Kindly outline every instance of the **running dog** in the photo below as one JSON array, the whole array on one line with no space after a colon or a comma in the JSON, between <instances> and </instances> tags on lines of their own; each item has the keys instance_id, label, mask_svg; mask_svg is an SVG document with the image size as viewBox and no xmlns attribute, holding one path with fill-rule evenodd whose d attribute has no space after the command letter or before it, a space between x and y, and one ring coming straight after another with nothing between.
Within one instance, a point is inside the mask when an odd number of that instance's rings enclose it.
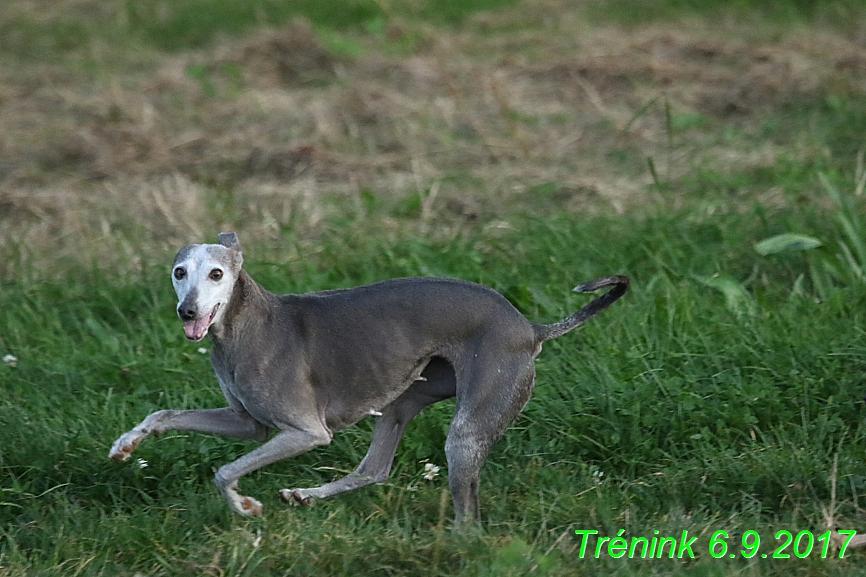
<instances>
[{"instance_id":1,"label":"running dog","mask_svg":"<svg viewBox=\"0 0 866 577\"><path fill-rule=\"evenodd\" d=\"M535 377L534 361L545 341L567 333L612 304L626 292L630 279L621 275L603 277L578 285L574 290L581 293L614 287L569 317L550 325L531 323L501 295L486 286L460 280L440 278L407 278L387 280L355 288L278 296L266 290L242 270L243 257L236 233L221 233L218 244L188 244L177 253L171 275L186 338L197 342L209 334L212 340L211 362L229 406L217 409L156 411L114 442L108 457L124 462L146 436L169 430L187 430L260 440L264 444L216 471L215 482L235 512L245 515L260 515L262 503L239 492L238 479L251 471L329 443L334 433L371 414L377 417L370 448L354 473L316 488L281 489L283 499L298 505L385 480L388 476L400 438L409 422L427 405L456 396L456 404L445 447L456 524L479 520L478 489L480 470L493 444L529 400Z\"/></svg>"}]
</instances>

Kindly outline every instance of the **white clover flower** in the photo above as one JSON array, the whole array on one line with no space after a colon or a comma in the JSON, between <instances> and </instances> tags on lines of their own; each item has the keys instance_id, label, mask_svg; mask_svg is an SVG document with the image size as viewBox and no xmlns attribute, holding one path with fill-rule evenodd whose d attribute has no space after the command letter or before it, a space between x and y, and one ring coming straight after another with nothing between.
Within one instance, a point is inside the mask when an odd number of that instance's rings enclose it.
<instances>
[{"instance_id":1,"label":"white clover flower","mask_svg":"<svg viewBox=\"0 0 866 577\"><path fill-rule=\"evenodd\" d=\"M198 353L203 354L207 354L208 351L209 350L203 347L199 347L197 350Z\"/></svg>"},{"instance_id":2,"label":"white clover flower","mask_svg":"<svg viewBox=\"0 0 866 577\"><path fill-rule=\"evenodd\" d=\"M4 364L11 367L15 367L17 364L18 358L15 356L11 354L7 354L3 356L2 360Z\"/></svg>"},{"instance_id":3,"label":"white clover flower","mask_svg":"<svg viewBox=\"0 0 866 577\"><path fill-rule=\"evenodd\" d=\"M433 480L438 474L440 470L440 467L435 465L431 463L426 463L424 468L424 472L423 477L427 480Z\"/></svg>"}]
</instances>

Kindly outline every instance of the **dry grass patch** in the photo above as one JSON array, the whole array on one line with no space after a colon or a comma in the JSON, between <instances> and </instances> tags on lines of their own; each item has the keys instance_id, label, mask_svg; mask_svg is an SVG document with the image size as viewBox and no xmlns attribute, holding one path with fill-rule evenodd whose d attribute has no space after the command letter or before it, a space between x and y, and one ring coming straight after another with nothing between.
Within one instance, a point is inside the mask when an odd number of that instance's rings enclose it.
<instances>
[{"instance_id":1,"label":"dry grass patch","mask_svg":"<svg viewBox=\"0 0 866 577\"><path fill-rule=\"evenodd\" d=\"M451 232L553 199L557 211L624 210L646 203L655 193L645 158L656 158L665 179L673 181L703 163L731 172L773 165L781 154L805 157L823 153L805 128L790 142L748 140L767 117L832 94L861 95L866 52L862 45L829 30L764 28L693 21L624 28L587 25L580 9L554 2L477 15L460 28L440 28L394 20L382 34L318 33L304 20L219 42L207 49L167 55L137 45L110 47L100 40L58 63L7 62L0 72L0 151L2 155L0 250L5 256L0 275L11 279L27 270L48 271L61 243L73 254L108 263L117 244L140 244L160 258L167 246L213 234L218 228L238 228L251 241L277 237L288 221L301 238L314 238L316 226L329 211L356 210L362 190L393 204L411 194L426 199L427 216L452 221ZM723 138L719 134L733 127L741 137ZM411 35L411 53L400 41Z\"/></svg>"}]
</instances>

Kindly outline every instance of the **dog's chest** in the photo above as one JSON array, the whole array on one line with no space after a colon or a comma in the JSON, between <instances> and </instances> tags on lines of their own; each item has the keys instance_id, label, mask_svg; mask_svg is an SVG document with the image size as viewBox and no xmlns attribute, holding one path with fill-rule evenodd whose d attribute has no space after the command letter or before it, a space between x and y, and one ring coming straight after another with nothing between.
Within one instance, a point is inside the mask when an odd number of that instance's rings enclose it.
<instances>
[{"instance_id":1,"label":"dog's chest","mask_svg":"<svg viewBox=\"0 0 866 577\"><path fill-rule=\"evenodd\" d=\"M302 378L303 371L300 366L285 354L275 354L266 347L260 349L246 348L244 356L238 357L235 350L228 347L214 346L211 361L219 384L230 406L243 409L256 420L271 428L282 429L285 424L292 425L298 415L317 415L316 399L306 379Z\"/></svg>"},{"instance_id":2,"label":"dog's chest","mask_svg":"<svg viewBox=\"0 0 866 577\"><path fill-rule=\"evenodd\" d=\"M231 406L241 405L252 417L266 425L274 426L268 410L263 410L272 402L273 392L269 390L268 384L254 377L256 372L248 367L249 362L241 364L234 362L230 353L221 347L214 347L211 360L216 377L227 400Z\"/></svg>"},{"instance_id":3,"label":"dog's chest","mask_svg":"<svg viewBox=\"0 0 866 577\"><path fill-rule=\"evenodd\" d=\"M241 401L243 395L236 385L236 381L234 371L229 367L224 364L214 361L213 364L214 371L221 388L231 402L233 400Z\"/></svg>"}]
</instances>

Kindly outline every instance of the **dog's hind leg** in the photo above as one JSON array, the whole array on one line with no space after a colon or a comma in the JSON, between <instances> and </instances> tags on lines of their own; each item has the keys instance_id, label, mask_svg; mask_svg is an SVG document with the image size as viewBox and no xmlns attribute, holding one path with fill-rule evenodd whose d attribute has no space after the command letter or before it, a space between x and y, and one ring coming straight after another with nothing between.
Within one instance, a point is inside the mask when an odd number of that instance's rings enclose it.
<instances>
[{"instance_id":1,"label":"dog's hind leg","mask_svg":"<svg viewBox=\"0 0 866 577\"><path fill-rule=\"evenodd\" d=\"M152 413L139 424L116 440L110 448L109 457L117 461L126 461L141 441L150 434L157 434L170 430L187 430L263 441L267 439L268 433L267 427L258 422L242 409L227 407L218 409L188 410L163 410Z\"/></svg>"},{"instance_id":2,"label":"dog's hind leg","mask_svg":"<svg viewBox=\"0 0 866 577\"><path fill-rule=\"evenodd\" d=\"M416 382L392 403L383 409L382 415L377 418L368 452L355 471L335 481L313 488L282 489L280 493L284 500L293 504L309 504L316 499L322 499L340 493L353 490L367 485L384 481L388 477L394 459L397 447L407 425L424 407L444 399L453 397L455 393L455 380L453 368L444 359L434 358L420 375L426 380Z\"/></svg>"},{"instance_id":3,"label":"dog's hind leg","mask_svg":"<svg viewBox=\"0 0 866 577\"><path fill-rule=\"evenodd\" d=\"M327 483L318 487L308 488L280 489L280 494L284 500L292 504L311 504L314 500L326 498L336 494L356 489L371 484L383 481L389 474L399 441L408 423L424 406L410 406L407 402L395 407L396 401L384 409L377 420L369 450L355 471L335 481Z\"/></svg>"},{"instance_id":4,"label":"dog's hind leg","mask_svg":"<svg viewBox=\"0 0 866 577\"><path fill-rule=\"evenodd\" d=\"M470 371L467 381L458 384L457 404L446 441L445 449L448 467L448 478L454 507L455 525L479 520L478 486L481 468L491 448L529 399L534 382L534 368L531 357L516 359L507 364L503 364L503 357L488 357L489 362L478 362L478 369Z\"/></svg>"}]
</instances>

